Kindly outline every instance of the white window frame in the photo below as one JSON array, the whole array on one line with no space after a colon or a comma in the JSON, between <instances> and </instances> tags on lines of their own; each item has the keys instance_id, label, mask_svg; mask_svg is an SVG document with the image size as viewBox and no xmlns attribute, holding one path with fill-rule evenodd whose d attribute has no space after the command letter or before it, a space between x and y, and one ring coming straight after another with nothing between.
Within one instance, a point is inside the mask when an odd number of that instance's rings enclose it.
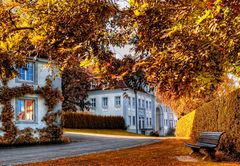
<instances>
[{"instance_id":1,"label":"white window frame","mask_svg":"<svg viewBox=\"0 0 240 166\"><path fill-rule=\"evenodd\" d=\"M121 96L115 96L115 107L119 107L117 108L121 107Z\"/></svg>"},{"instance_id":2,"label":"white window frame","mask_svg":"<svg viewBox=\"0 0 240 166\"><path fill-rule=\"evenodd\" d=\"M128 99L128 107L131 108L131 97L126 98Z\"/></svg>"},{"instance_id":3,"label":"white window frame","mask_svg":"<svg viewBox=\"0 0 240 166\"><path fill-rule=\"evenodd\" d=\"M36 63L29 61L31 62L28 62L29 65L31 63L33 66L32 72L33 78L33 80L29 80L25 79L27 78L27 70L24 70L25 69L24 68L20 68L19 71L18 69L19 75L15 78L15 82L18 83L19 83L35 84L35 86L38 82L38 70L37 72L38 68L38 63ZM21 78L20 71L21 69L25 71L24 72L24 79Z\"/></svg>"},{"instance_id":4,"label":"white window frame","mask_svg":"<svg viewBox=\"0 0 240 166\"><path fill-rule=\"evenodd\" d=\"M108 108L108 97L102 97L102 107L104 108ZM104 103L104 99L106 99L106 103ZM106 104L106 105L105 106L105 104Z\"/></svg>"},{"instance_id":5,"label":"white window frame","mask_svg":"<svg viewBox=\"0 0 240 166\"><path fill-rule=\"evenodd\" d=\"M145 102L143 98L142 101L142 108L145 108Z\"/></svg>"},{"instance_id":6,"label":"white window frame","mask_svg":"<svg viewBox=\"0 0 240 166\"><path fill-rule=\"evenodd\" d=\"M95 110L96 108L96 98L90 98L90 105L92 110Z\"/></svg>"},{"instance_id":7,"label":"white window frame","mask_svg":"<svg viewBox=\"0 0 240 166\"><path fill-rule=\"evenodd\" d=\"M37 109L38 103L37 98L27 97L20 97L22 98L17 98L16 101L16 108L15 115L16 123L36 123L37 121L37 116L38 114ZM26 117L26 109L25 102L26 100L30 100L33 101L33 120L20 120L16 117L20 116L18 114L18 102L19 100L23 100L24 102L24 113Z\"/></svg>"},{"instance_id":8,"label":"white window frame","mask_svg":"<svg viewBox=\"0 0 240 166\"><path fill-rule=\"evenodd\" d=\"M91 90L96 89L97 85L96 80L92 80L90 83L90 89L93 89Z\"/></svg>"},{"instance_id":9,"label":"white window frame","mask_svg":"<svg viewBox=\"0 0 240 166\"><path fill-rule=\"evenodd\" d=\"M135 109L136 104L135 97L132 97L132 107L134 107Z\"/></svg>"},{"instance_id":10,"label":"white window frame","mask_svg":"<svg viewBox=\"0 0 240 166\"><path fill-rule=\"evenodd\" d=\"M130 127L132 124L131 120L131 116L128 116L129 124Z\"/></svg>"},{"instance_id":11,"label":"white window frame","mask_svg":"<svg viewBox=\"0 0 240 166\"><path fill-rule=\"evenodd\" d=\"M141 99L138 99L138 107L141 108Z\"/></svg>"},{"instance_id":12,"label":"white window frame","mask_svg":"<svg viewBox=\"0 0 240 166\"><path fill-rule=\"evenodd\" d=\"M29 82L33 83L34 81L35 76L34 69L35 71L35 67L34 63L30 62L27 64L27 69L21 68L19 69L19 73L18 80L24 82ZM32 64L32 80L27 80L28 70L28 65L31 64ZM24 70L24 79L21 78L20 75L21 77L20 70Z\"/></svg>"},{"instance_id":13,"label":"white window frame","mask_svg":"<svg viewBox=\"0 0 240 166\"><path fill-rule=\"evenodd\" d=\"M133 126L137 125L136 124L136 120L135 116L131 117L133 118Z\"/></svg>"}]
</instances>

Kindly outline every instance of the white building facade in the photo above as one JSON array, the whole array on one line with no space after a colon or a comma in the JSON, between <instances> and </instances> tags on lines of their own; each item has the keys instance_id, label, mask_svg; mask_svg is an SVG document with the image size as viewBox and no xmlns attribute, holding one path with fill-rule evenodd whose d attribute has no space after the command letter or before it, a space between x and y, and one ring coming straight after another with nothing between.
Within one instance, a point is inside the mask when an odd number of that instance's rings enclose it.
<instances>
[{"instance_id":1,"label":"white building facade","mask_svg":"<svg viewBox=\"0 0 240 166\"><path fill-rule=\"evenodd\" d=\"M156 131L159 131L160 136L165 136L170 135L168 136L175 134L176 123L177 123L178 118L174 112L168 107L163 104L158 104L156 108L156 112L157 116L156 117Z\"/></svg>"},{"instance_id":2,"label":"white building facade","mask_svg":"<svg viewBox=\"0 0 240 166\"><path fill-rule=\"evenodd\" d=\"M102 90L93 90L89 91L88 95L88 99L91 105L90 109L90 113L98 115L107 116L123 116L125 120L125 124L129 132L134 132L143 133L148 135L151 132L158 132L161 136L165 136L167 133L169 128L175 128L177 118L169 108L163 105L158 104L156 101L156 97L153 91L149 93L141 91L134 92L134 90L127 88L118 88L120 89ZM160 116L160 109L164 114L164 116Z\"/></svg>"},{"instance_id":3,"label":"white building facade","mask_svg":"<svg viewBox=\"0 0 240 166\"><path fill-rule=\"evenodd\" d=\"M37 94L27 94L17 98L13 98L10 102L13 108L14 112L14 116L13 121L16 126L18 130L23 130L26 128L30 128L34 130L39 129L43 129L48 125L42 120L46 114L48 109L45 102L44 98ZM33 61L30 60L26 68L21 68L19 71L19 76L11 80L7 84L7 88L21 87L23 84L32 86L35 90L39 87L44 87L46 84L46 78L50 76L52 83L53 87L61 91L61 78L55 76L53 80L53 75L55 75L54 71L46 67L47 62L48 63L47 59L38 58L37 60ZM57 112L61 111L62 105L60 101L54 108L54 111ZM0 104L0 117L4 106ZM4 136L4 131L0 130L0 137ZM34 137L38 137L38 133L36 131ZM0 119L0 129L2 126L2 122ZM0 88L4 85L0 82ZM60 120L59 123L60 125Z\"/></svg>"}]
</instances>

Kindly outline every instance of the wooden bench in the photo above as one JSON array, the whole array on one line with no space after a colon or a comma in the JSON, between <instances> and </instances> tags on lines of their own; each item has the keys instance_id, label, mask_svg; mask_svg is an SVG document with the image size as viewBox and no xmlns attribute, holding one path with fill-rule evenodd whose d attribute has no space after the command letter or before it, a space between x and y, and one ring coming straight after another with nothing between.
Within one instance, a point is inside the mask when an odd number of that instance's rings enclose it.
<instances>
[{"instance_id":1,"label":"wooden bench","mask_svg":"<svg viewBox=\"0 0 240 166\"><path fill-rule=\"evenodd\" d=\"M204 149L207 153L208 154L203 157L203 161L206 157L210 156L213 160L215 158L215 154L216 150L215 149L218 145L221 137L224 132L202 132L200 135L196 144L192 144L188 143L185 144L186 146L191 148L192 149L192 153L200 153L200 149Z\"/></svg>"}]
</instances>

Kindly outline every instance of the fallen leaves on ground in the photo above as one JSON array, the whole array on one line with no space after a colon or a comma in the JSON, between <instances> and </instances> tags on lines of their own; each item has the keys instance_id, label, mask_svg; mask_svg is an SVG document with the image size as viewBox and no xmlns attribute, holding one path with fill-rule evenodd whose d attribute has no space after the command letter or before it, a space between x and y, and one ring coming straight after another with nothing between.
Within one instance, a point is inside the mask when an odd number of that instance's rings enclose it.
<instances>
[{"instance_id":1,"label":"fallen leaves on ground","mask_svg":"<svg viewBox=\"0 0 240 166\"><path fill-rule=\"evenodd\" d=\"M61 159L35 163L23 165L20 166L48 166L63 165L68 166L91 165L107 165L107 166L111 165L124 166L128 165L130 166L134 165L141 166L152 166L150 165L158 166L156 165L163 166L177 166L175 165L182 166L236 166L240 165L240 163L220 162L206 161L198 160L198 162L181 162L176 159L177 156L187 156L191 152L190 148L184 147L184 140L172 139L165 140L161 140L160 142L148 145L138 147L115 151L98 153L94 154L84 155L77 157L65 158Z\"/></svg>"}]
</instances>

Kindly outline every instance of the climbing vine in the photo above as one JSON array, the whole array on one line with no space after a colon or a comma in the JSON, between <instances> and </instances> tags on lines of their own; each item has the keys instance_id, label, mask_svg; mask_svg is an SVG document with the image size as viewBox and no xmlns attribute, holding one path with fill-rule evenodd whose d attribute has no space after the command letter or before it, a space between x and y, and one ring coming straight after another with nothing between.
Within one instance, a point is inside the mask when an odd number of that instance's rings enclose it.
<instances>
[{"instance_id":1,"label":"climbing vine","mask_svg":"<svg viewBox=\"0 0 240 166\"><path fill-rule=\"evenodd\" d=\"M4 136L0 136L0 144L15 144L34 143L57 142L61 142L67 140L63 136L62 127L60 124L60 110L57 112L54 111L55 106L63 100L61 93L58 89L54 89L52 86L52 82L50 78L46 78L46 85L43 87L38 87L35 91L33 86L23 84L19 87L9 88L6 83L0 88L0 103L3 107L2 112L0 118L2 122L2 126L0 130L4 132ZM45 103L47 110L45 115L42 120L46 123L46 127L39 129L26 128L20 131L15 124L14 115L14 110L11 104L12 99L21 97L28 94L29 95L33 94L37 94L45 99ZM38 132L39 136L35 136Z\"/></svg>"}]
</instances>

